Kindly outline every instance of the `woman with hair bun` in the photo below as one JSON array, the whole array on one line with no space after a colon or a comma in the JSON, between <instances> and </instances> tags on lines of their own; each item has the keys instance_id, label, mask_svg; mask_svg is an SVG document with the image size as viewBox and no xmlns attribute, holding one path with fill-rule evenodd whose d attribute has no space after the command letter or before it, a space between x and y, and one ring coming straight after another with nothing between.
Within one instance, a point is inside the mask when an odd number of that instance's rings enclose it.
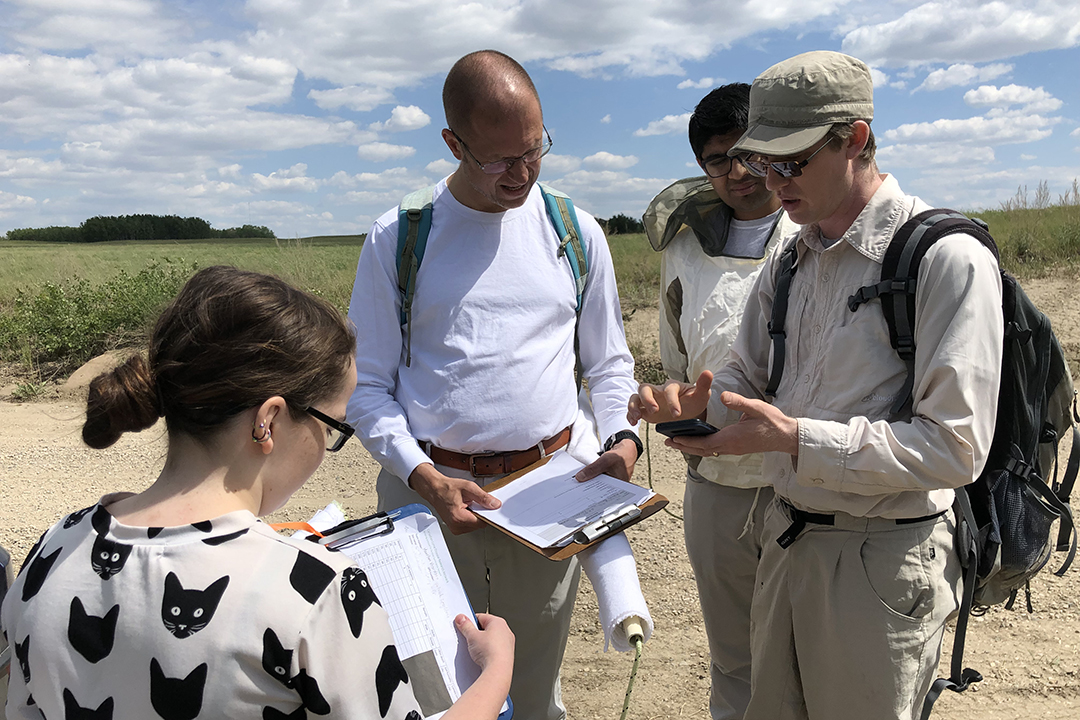
<instances>
[{"instance_id":1,"label":"woman with hair bun","mask_svg":"<svg viewBox=\"0 0 1080 720\"><path fill-rule=\"evenodd\" d=\"M385 614L359 569L348 558L316 544L280 536L257 518L280 508L317 468L327 451L337 451L353 433L342 419L356 383L354 332L332 306L273 277L226 267L211 267L193 276L155 324L147 359L139 354L91 383L82 438L93 448L107 448L124 433L147 429L163 416L169 433L164 470L145 492L106 494L96 505L71 513L47 531L30 552L2 607L2 625L15 654L7 706L7 718L160 718L180 720L210 717L277 719L310 717L418 720L421 716L411 683L398 656ZM513 660L513 635L501 618L480 614L481 631L464 615L455 620L483 673L443 718L495 718L508 692Z\"/></svg>"}]
</instances>

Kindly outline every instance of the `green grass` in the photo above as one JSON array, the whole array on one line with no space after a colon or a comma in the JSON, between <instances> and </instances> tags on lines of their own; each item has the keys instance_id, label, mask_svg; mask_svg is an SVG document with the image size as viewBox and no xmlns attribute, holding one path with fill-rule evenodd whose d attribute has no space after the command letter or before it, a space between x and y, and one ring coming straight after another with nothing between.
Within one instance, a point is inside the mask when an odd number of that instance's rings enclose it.
<instances>
[{"instance_id":1,"label":"green grass","mask_svg":"<svg viewBox=\"0 0 1080 720\"><path fill-rule=\"evenodd\" d=\"M1038 277L1055 268L1075 268L1080 262L1080 204L1067 204L1038 209L1028 208L974 212L969 214L983 219L988 225L999 247L1002 267L1020 278Z\"/></svg>"},{"instance_id":2,"label":"green grass","mask_svg":"<svg viewBox=\"0 0 1080 720\"><path fill-rule=\"evenodd\" d=\"M653 250L645 234L619 234L608 239L617 281L623 312L632 312L638 309L657 306L659 301L660 269L661 254Z\"/></svg>"},{"instance_id":3,"label":"green grass","mask_svg":"<svg viewBox=\"0 0 1080 720\"><path fill-rule=\"evenodd\" d=\"M0 360L18 362L36 377L60 375L98 351L142 340L158 309L196 268L222 263L278 275L298 286L321 295L343 309L347 308L362 242L361 236L327 236L293 240L238 240L130 241L87 244L34 243L0 240ZM1036 277L1058 267L1075 268L1080 262L1080 203L1071 202L1038 209L1023 207L973 213L988 222L1001 251L1003 267L1022 278ZM658 305L660 254L653 251L644 234L612 235L609 242L624 313ZM50 373L40 373L41 363L53 363Z\"/></svg>"},{"instance_id":4,"label":"green grass","mask_svg":"<svg viewBox=\"0 0 1080 720\"><path fill-rule=\"evenodd\" d=\"M109 280L122 270L130 274L136 274L152 262L205 266L224 264L276 274L305 289L314 290L342 308L346 307L351 292L362 241L361 236L331 236L294 240L240 239L236 240L128 241L65 244L0 241L0 313L10 308L18 291L34 292L45 282L66 283L78 278L96 285Z\"/></svg>"}]
</instances>

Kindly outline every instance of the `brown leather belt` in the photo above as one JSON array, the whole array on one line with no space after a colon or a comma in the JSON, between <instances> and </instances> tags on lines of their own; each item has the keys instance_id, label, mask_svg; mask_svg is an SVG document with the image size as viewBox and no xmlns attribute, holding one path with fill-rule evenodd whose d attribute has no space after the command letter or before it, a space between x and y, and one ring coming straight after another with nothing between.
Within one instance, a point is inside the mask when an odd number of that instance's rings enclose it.
<instances>
[{"instance_id":1,"label":"brown leather belt","mask_svg":"<svg viewBox=\"0 0 1080 720\"><path fill-rule=\"evenodd\" d=\"M542 458L567 445L571 436L571 428L567 427L556 435L527 450L498 453L493 452L487 453L465 454L437 447L428 441L420 444L434 463L470 472L474 477L488 477L516 472L532 464Z\"/></svg>"}]
</instances>

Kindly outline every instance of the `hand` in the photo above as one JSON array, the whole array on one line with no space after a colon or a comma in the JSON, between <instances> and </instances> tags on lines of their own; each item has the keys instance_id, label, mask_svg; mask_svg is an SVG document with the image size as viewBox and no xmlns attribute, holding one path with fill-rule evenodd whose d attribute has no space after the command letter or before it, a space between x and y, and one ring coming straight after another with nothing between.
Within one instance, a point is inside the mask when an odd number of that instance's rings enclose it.
<instances>
[{"instance_id":1,"label":"hand","mask_svg":"<svg viewBox=\"0 0 1080 720\"><path fill-rule=\"evenodd\" d=\"M489 668L508 668L512 671L514 659L515 636L503 618L485 613L477 613L477 619L482 629L478 629L466 615L460 613L455 619L455 625L466 641L469 654L483 672Z\"/></svg>"},{"instance_id":2,"label":"hand","mask_svg":"<svg viewBox=\"0 0 1080 720\"><path fill-rule=\"evenodd\" d=\"M429 503L453 534L458 535L467 533L482 527L484 523L467 508L470 503L475 503L487 509L495 509L501 506L501 501L486 492L471 480L450 477L438 472L432 464L424 463L415 468L409 478L409 486Z\"/></svg>"},{"instance_id":3,"label":"hand","mask_svg":"<svg viewBox=\"0 0 1080 720\"><path fill-rule=\"evenodd\" d=\"M727 455L741 455L772 451L784 452L798 457L798 420L788 416L772 405L760 400L747 398L733 392L727 391L722 393L720 399L725 406L742 414L738 423L726 427L714 434L694 437L686 436L668 439L664 444L687 453L702 456Z\"/></svg>"},{"instance_id":4,"label":"hand","mask_svg":"<svg viewBox=\"0 0 1080 720\"><path fill-rule=\"evenodd\" d=\"M597 460L583 468L574 477L580 482L590 480L601 474L606 474L624 481L630 482L637 459L637 447L632 440L624 439L615 444L611 449L603 453Z\"/></svg>"},{"instance_id":5,"label":"hand","mask_svg":"<svg viewBox=\"0 0 1080 720\"><path fill-rule=\"evenodd\" d=\"M703 371L694 385L673 381L669 381L662 386L641 383L638 393L632 396L628 405L627 420L636 425L638 421L643 419L651 423L658 423L683 418L703 417L711 394L712 372Z\"/></svg>"}]
</instances>

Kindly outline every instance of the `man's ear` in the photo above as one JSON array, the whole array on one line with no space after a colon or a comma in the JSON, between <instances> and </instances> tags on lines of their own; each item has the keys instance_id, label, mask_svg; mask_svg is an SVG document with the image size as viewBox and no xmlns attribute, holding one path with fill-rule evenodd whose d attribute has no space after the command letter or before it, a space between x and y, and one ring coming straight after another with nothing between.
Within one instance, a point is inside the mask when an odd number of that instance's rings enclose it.
<instances>
[{"instance_id":1,"label":"man's ear","mask_svg":"<svg viewBox=\"0 0 1080 720\"><path fill-rule=\"evenodd\" d=\"M257 445L264 454L272 452L274 444L273 432L275 431L274 424L284 413L288 412L285 400L280 396L273 396L262 403L256 410L255 416L252 427L252 442Z\"/></svg>"},{"instance_id":2,"label":"man's ear","mask_svg":"<svg viewBox=\"0 0 1080 720\"><path fill-rule=\"evenodd\" d=\"M860 154L868 142L870 130L868 124L862 120L857 120L852 123L853 134L849 137L844 150L847 157L853 160Z\"/></svg>"},{"instance_id":3,"label":"man's ear","mask_svg":"<svg viewBox=\"0 0 1080 720\"><path fill-rule=\"evenodd\" d=\"M463 159L463 151L459 142L451 130L444 128L441 132L442 137L455 158L460 161Z\"/></svg>"}]
</instances>

